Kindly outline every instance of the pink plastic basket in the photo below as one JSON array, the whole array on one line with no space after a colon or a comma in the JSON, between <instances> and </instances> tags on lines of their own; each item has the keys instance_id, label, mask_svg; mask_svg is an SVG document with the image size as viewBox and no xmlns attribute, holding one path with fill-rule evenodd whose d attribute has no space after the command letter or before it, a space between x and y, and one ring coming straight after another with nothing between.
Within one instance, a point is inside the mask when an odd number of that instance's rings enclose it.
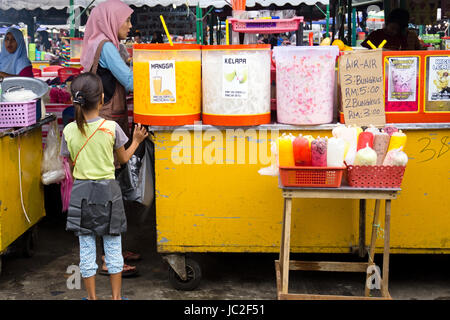
<instances>
[{"instance_id":1,"label":"pink plastic basket","mask_svg":"<svg viewBox=\"0 0 450 320\"><path fill-rule=\"evenodd\" d=\"M23 127L31 125L36 123L36 101L32 101L28 102L0 102L0 128Z\"/></svg>"},{"instance_id":2,"label":"pink plastic basket","mask_svg":"<svg viewBox=\"0 0 450 320\"><path fill-rule=\"evenodd\" d=\"M299 24L304 21L303 17L295 17L290 19L233 19L235 18L229 19L229 22L232 23L232 29L234 32L247 33L257 33L261 34L266 33L280 33L294 31L298 30Z\"/></svg>"}]
</instances>

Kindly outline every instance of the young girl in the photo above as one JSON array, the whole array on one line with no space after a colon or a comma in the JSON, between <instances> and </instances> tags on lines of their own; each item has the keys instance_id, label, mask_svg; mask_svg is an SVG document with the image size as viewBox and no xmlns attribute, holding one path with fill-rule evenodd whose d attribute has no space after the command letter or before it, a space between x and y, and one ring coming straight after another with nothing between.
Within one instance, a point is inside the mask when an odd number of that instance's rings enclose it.
<instances>
[{"instance_id":1,"label":"young girl","mask_svg":"<svg viewBox=\"0 0 450 320\"><path fill-rule=\"evenodd\" d=\"M83 73L72 82L71 89L75 110L76 121L67 125L63 132L61 148L61 155L72 160L74 181L68 213L66 230L74 232L79 237L80 249L80 269L88 295L89 300L96 300L95 285L95 277L98 267L96 263L96 236L102 236L112 289L112 299L121 300L121 274L123 267L123 260L121 244L121 233L126 232L126 220L120 187L115 178L114 151L120 163L126 163L131 157L139 145L148 135L146 129L139 124L135 128L131 145L125 150L124 146L128 140L127 136L116 122L103 119L98 115L103 103L103 90L101 79L93 73Z\"/></svg>"}]
</instances>

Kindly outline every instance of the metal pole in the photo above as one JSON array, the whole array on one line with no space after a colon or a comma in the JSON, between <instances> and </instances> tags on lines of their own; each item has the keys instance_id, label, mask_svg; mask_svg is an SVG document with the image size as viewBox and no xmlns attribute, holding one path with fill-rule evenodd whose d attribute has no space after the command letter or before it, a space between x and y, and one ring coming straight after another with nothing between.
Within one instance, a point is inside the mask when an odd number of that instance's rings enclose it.
<instances>
[{"instance_id":1,"label":"metal pole","mask_svg":"<svg viewBox=\"0 0 450 320\"><path fill-rule=\"evenodd\" d=\"M385 19L387 18L391 10L391 0L385 0L383 1L384 15Z\"/></svg>"},{"instance_id":2,"label":"metal pole","mask_svg":"<svg viewBox=\"0 0 450 320\"><path fill-rule=\"evenodd\" d=\"M300 22L299 25L299 27L296 32L296 46L302 46L303 44L303 22Z\"/></svg>"},{"instance_id":3,"label":"metal pole","mask_svg":"<svg viewBox=\"0 0 450 320\"><path fill-rule=\"evenodd\" d=\"M214 24L215 26L214 19L214 13L211 13L210 17L209 18L209 27L210 31L209 38L209 44L212 45L214 44Z\"/></svg>"},{"instance_id":4,"label":"metal pole","mask_svg":"<svg viewBox=\"0 0 450 320\"><path fill-rule=\"evenodd\" d=\"M348 1L347 6L348 6L347 11L347 45L351 45L352 41L352 10L353 12L352 5L352 0L346 0Z\"/></svg>"},{"instance_id":5,"label":"metal pole","mask_svg":"<svg viewBox=\"0 0 450 320\"><path fill-rule=\"evenodd\" d=\"M325 37L329 37L329 23L330 13L330 9L329 4L327 4L326 9L326 33Z\"/></svg>"},{"instance_id":6,"label":"metal pole","mask_svg":"<svg viewBox=\"0 0 450 320\"><path fill-rule=\"evenodd\" d=\"M74 0L70 0L70 33L70 37L75 37L75 27L74 4Z\"/></svg>"},{"instance_id":7,"label":"metal pole","mask_svg":"<svg viewBox=\"0 0 450 320\"><path fill-rule=\"evenodd\" d=\"M220 45L221 43L221 21L219 17L217 17L218 26L217 33L217 44Z\"/></svg>"},{"instance_id":8,"label":"metal pole","mask_svg":"<svg viewBox=\"0 0 450 320\"><path fill-rule=\"evenodd\" d=\"M345 28L344 29L345 21L345 0L340 0L339 3L339 10L338 14L340 15L340 20L339 18L340 23L339 30L339 38L340 40L344 40L344 36Z\"/></svg>"},{"instance_id":9,"label":"metal pole","mask_svg":"<svg viewBox=\"0 0 450 320\"><path fill-rule=\"evenodd\" d=\"M352 15L352 39L351 46L356 46L356 37L357 19L357 15L356 8L353 8Z\"/></svg>"},{"instance_id":10,"label":"metal pole","mask_svg":"<svg viewBox=\"0 0 450 320\"><path fill-rule=\"evenodd\" d=\"M200 44L200 35L199 20L199 16L202 16L200 15L199 14L199 8L200 7L196 6L196 40L197 44Z\"/></svg>"},{"instance_id":11,"label":"metal pole","mask_svg":"<svg viewBox=\"0 0 450 320\"><path fill-rule=\"evenodd\" d=\"M333 41L335 37L336 23L336 1L333 1L332 4L332 13L333 17L332 28L332 33L331 42Z\"/></svg>"},{"instance_id":12,"label":"metal pole","mask_svg":"<svg viewBox=\"0 0 450 320\"><path fill-rule=\"evenodd\" d=\"M201 38L201 43L203 46L204 42L204 37L203 20L203 15L202 10L199 6L199 11L201 19L200 18L199 24L200 22Z\"/></svg>"}]
</instances>

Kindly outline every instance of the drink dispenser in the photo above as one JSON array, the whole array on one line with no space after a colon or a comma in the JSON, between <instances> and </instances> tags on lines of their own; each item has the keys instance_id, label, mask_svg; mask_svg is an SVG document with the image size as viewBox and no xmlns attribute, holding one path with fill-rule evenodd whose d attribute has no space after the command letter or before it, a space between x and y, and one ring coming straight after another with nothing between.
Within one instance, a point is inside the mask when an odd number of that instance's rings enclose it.
<instances>
[{"instance_id":1,"label":"drink dispenser","mask_svg":"<svg viewBox=\"0 0 450 320\"><path fill-rule=\"evenodd\" d=\"M335 72L336 58L339 53L338 46L307 47L283 46L285 47L274 47L274 54L276 62L277 104L277 114L278 122L287 124L300 125L311 125L331 123L333 119L333 114L335 83Z\"/></svg>"},{"instance_id":2,"label":"drink dispenser","mask_svg":"<svg viewBox=\"0 0 450 320\"><path fill-rule=\"evenodd\" d=\"M133 46L134 74L134 121L142 124L159 126L188 125L200 120L201 104L201 45L179 44L170 45L166 44L137 44Z\"/></svg>"}]
</instances>

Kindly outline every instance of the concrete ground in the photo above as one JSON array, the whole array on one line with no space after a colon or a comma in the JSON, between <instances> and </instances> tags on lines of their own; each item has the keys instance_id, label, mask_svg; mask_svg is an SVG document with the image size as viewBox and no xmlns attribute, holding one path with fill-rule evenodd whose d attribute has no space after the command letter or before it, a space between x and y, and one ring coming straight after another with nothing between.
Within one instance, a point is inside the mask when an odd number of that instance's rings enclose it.
<instances>
[{"instance_id":1,"label":"concrete ground","mask_svg":"<svg viewBox=\"0 0 450 320\"><path fill-rule=\"evenodd\" d=\"M136 263L139 269L139 277L123 279L123 295L132 300L141 299L221 299L276 299L276 288L274 264L277 254L213 254L196 254L190 255L200 263L203 275L201 284L197 290L189 292L178 291L172 288L168 281L168 268L156 251L155 238L154 217L150 216L142 223L139 214L129 214L129 231L126 240L128 249L142 253L143 260ZM59 300L72 299L78 300L86 296L84 289L67 290L65 273L68 266L79 263L77 238L71 233L65 231L64 215L56 215L45 218L39 225L39 235L37 253L31 258L23 258L17 253L12 252L3 257L3 269L0 278L0 299L55 299ZM392 255L390 265L390 291L393 299L413 299L450 300L450 255ZM290 291L300 293L352 295L363 295L365 275L358 273L294 272L290 272ZM358 261L355 255L304 255L293 255L293 259L300 257L305 260L337 260L346 259ZM108 277L97 275L97 291L100 299L108 299L110 295ZM376 257L376 264L381 265L380 257Z\"/></svg>"}]
</instances>

